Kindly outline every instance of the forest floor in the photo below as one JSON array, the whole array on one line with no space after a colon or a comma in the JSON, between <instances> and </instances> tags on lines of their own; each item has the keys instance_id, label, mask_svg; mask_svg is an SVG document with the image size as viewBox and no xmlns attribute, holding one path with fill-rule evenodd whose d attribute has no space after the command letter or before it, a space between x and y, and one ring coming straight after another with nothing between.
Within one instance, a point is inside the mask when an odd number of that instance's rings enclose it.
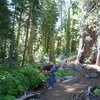
<instances>
[{"instance_id":1,"label":"forest floor","mask_svg":"<svg viewBox=\"0 0 100 100\"><path fill-rule=\"evenodd\" d=\"M40 100L72 100L73 93L74 94L78 93L85 89L89 86L94 86L98 84L100 85L100 73L99 75L100 72L96 72L98 73L98 76L94 78L88 78L79 76L74 80L66 83L60 82L59 83L57 82L55 83L55 87L53 89L49 90L48 91L47 87L44 87L43 90L43 95L42 95ZM90 70L89 70L88 73L92 71ZM85 71L84 72L85 74Z\"/></svg>"}]
</instances>

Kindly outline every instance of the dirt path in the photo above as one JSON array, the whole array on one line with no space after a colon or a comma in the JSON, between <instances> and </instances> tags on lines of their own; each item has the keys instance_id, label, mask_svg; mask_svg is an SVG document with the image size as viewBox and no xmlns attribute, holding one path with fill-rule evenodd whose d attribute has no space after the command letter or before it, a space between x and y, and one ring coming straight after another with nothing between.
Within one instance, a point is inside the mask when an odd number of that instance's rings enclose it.
<instances>
[{"instance_id":1,"label":"dirt path","mask_svg":"<svg viewBox=\"0 0 100 100\"><path fill-rule=\"evenodd\" d=\"M56 83L54 88L50 90L47 90L47 88L44 89L44 93L41 98L41 100L73 100L71 98L73 94L78 93L84 89L85 88L92 85L100 84L100 78L99 77L97 78L93 78L89 79L85 78L79 78L78 80L78 78L70 82L66 83Z\"/></svg>"}]
</instances>

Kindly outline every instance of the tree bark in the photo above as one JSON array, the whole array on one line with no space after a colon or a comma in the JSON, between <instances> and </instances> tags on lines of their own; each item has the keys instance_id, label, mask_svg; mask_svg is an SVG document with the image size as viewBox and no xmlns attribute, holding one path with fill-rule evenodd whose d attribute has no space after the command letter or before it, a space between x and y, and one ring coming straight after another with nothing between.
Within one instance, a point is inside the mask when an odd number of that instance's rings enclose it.
<instances>
[{"instance_id":1,"label":"tree bark","mask_svg":"<svg viewBox=\"0 0 100 100\"><path fill-rule=\"evenodd\" d=\"M23 67L25 64L25 60L27 48L28 37L29 33L29 29L30 19L30 14L27 20L27 21L26 34L25 43L23 56L22 65Z\"/></svg>"},{"instance_id":2,"label":"tree bark","mask_svg":"<svg viewBox=\"0 0 100 100\"><path fill-rule=\"evenodd\" d=\"M21 29L21 25L22 13L20 13L20 18L18 24L18 29L16 41L16 58L18 58L19 46L20 34Z\"/></svg>"},{"instance_id":3,"label":"tree bark","mask_svg":"<svg viewBox=\"0 0 100 100\"><path fill-rule=\"evenodd\" d=\"M98 47L98 51L96 63L97 66L100 66L100 44Z\"/></svg>"},{"instance_id":4,"label":"tree bark","mask_svg":"<svg viewBox=\"0 0 100 100\"><path fill-rule=\"evenodd\" d=\"M14 29L15 31L15 25L16 13L16 7L15 5L15 9L13 21L13 29L12 38L10 40L9 55L8 59L9 67L13 67L14 57L15 44L15 34Z\"/></svg>"},{"instance_id":5,"label":"tree bark","mask_svg":"<svg viewBox=\"0 0 100 100\"><path fill-rule=\"evenodd\" d=\"M94 29L90 28L90 29L88 27L84 28L81 32L81 36L79 42L79 47L78 51L77 60L78 61L82 63L84 62L84 58L89 58L91 53L91 49L94 43L96 42L97 38L96 32L92 30ZM90 40L86 40L88 36L89 37L92 38ZM86 34L87 31L88 34ZM85 31L86 31L86 32L85 33Z\"/></svg>"},{"instance_id":6,"label":"tree bark","mask_svg":"<svg viewBox=\"0 0 100 100\"><path fill-rule=\"evenodd\" d=\"M85 33L84 35L83 31L82 29L81 34L79 41L79 46L78 50L77 59L75 59L79 62L82 62L82 59L83 55L82 57L84 49L84 45Z\"/></svg>"},{"instance_id":7,"label":"tree bark","mask_svg":"<svg viewBox=\"0 0 100 100\"><path fill-rule=\"evenodd\" d=\"M68 16L67 21L67 25L66 32L67 30L66 39L66 51L69 55L70 51L70 6L68 9Z\"/></svg>"},{"instance_id":8,"label":"tree bark","mask_svg":"<svg viewBox=\"0 0 100 100\"><path fill-rule=\"evenodd\" d=\"M28 51L27 49L28 53L28 54L32 55L33 47L33 43L35 31L35 25L32 25L31 28L29 40L28 45Z\"/></svg>"},{"instance_id":9,"label":"tree bark","mask_svg":"<svg viewBox=\"0 0 100 100\"><path fill-rule=\"evenodd\" d=\"M50 48L49 54L50 52L49 57L49 61L55 63L55 39L56 38L52 37L50 39L50 47L49 50Z\"/></svg>"},{"instance_id":10,"label":"tree bark","mask_svg":"<svg viewBox=\"0 0 100 100\"><path fill-rule=\"evenodd\" d=\"M33 46L35 33L35 25L32 24L30 31L30 32L29 36L30 34L29 38L27 51L28 56L27 56L29 61L27 62L32 63L34 62L33 51ZM35 55L35 52L34 53Z\"/></svg>"},{"instance_id":11,"label":"tree bark","mask_svg":"<svg viewBox=\"0 0 100 100\"><path fill-rule=\"evenodd\" d=\"M3 61L7 55L6 54L6 48L7 40L5 39L1 39L0 44L1 44L0 47L0 60L2 60Z\"/></svg>"}]
</instances>

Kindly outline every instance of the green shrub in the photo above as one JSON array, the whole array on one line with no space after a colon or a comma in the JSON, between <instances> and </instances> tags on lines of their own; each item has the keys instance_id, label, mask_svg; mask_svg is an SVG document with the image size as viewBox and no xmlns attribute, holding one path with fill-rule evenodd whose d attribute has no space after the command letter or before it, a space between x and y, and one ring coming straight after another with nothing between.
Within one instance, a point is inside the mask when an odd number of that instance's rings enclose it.
<instances>
[{"instance_id":1,"label":"green shrub","mask_svg":"<svg viewBox=\"0 0 100 100\"><path fill-rule=\"evenodd\" d=\"M29 54L26 58L26 60L27 64L31 64L35 62L33 55Z\"/></svg>"},{"instance_id":2,"label":"green shrub","mask_svg":"<svg viewBox=\"0 0 100 100\"><path fill-rule=\"evenodd\" d=\"M16 97L14 96L6 95L8 96L0 95L0 100L16 100Z\"/></svg>"},{"instance_id":3,"label":"green shrub","mask_svg":"<svg viewBox=\"0 0 100 100\"><path fill-rule=\"evenodd\" d=\"M96 95L100 95L100 89L98 88L93 91Z\"/></svg>"},{"instance_id":4,"label":"green shrub","mask_svg":"<svg viewBox=\"0 0 100 100\"><path fill-rule=\"evenodd\" d=\"M57 74L56 72L56 77L60 77L65 76L67 75L68 71L64 70L58 70Z\"/></svg>"},{"instance_id":5,"label":"green shrub","mask_svg":"<svg viewBox=\"0 0 100 100\"><path fill-rule=\"evenodd\" d=\"M45 76L36 69L31 67L27 68L29 67L25 67L25 68L21 70L21 73L23 73L25 77L26 76L29 80L30 78L29 83L30 81L30 85L32 88L36 88L40 86L40 85L44 85L42 84L44 83L46 79Z\"/></svg>"},{"instance_id":6,"label":"green shrub","mask_svg":"<svg viewBox=\"0 0 100 100\"><path fill-rule=\"evenodd\" d=\"M75 72L70 72L67 70L58 70L57 74L56 72L56 77L61 77L69 75L75 75Z\"/></svg>"},{"instance_id":7,"label":"green shrub","mask_svg":"<svg viewBox=\"0 0 100 100\"><path fill-rule=\"evenodd\" d=\"M69 56L70 57L76 56L77 54L77 52L75 51L73 52L71 52Z\"/></svg>"},{"instance_id":8,"label":"green shrub","mask_svg":"<svg viewBox=\"0 0 100 100\"><path fill-rule=\"evenodd\" d=\"M100 84L96 84L96 86L100 87Z\"/></svg>"},{"instance_id":9,"label":"green shrub","mask_svg":"<svg viewBox=\"0 0 100 100\"><path fill-rule=\"evenodd\" d=\"M22 92L28 88L28 81L27 76L26 78L23 74L15 72L14 70L13 72L7 73L3 76L2 77L0 81L0 85L1 83L2 85L0 88L0 94L5 94L14 95L14 96Z\"/></svg>"},{"instance_id":10,"label":"green shrub","mask_svg":"<svg viewBox=\"0 0 100 100\"><path fill-rule=\"evenodd\" d=\"M15 97L27 90L29 88L37 88L42 85L43 85L46 80L46 77L35 68L34 68L30 66L26 66L28 67L19 68L18 70L16 69L11 70L7 71L0 71L0 93L1 97L0 95L0 100L13 100L15 99L12 99L14 95L14 97Z\"/></svg>"},{"instance_id":11,"label":"green shrub","mask_svg":"<svg viewBox=\"0 0 100 100\"><path fill-rule=\"evenodd\" d=\"M75 75L75 72L68 72L68 75Z\"/></svg>"}]
</instances>

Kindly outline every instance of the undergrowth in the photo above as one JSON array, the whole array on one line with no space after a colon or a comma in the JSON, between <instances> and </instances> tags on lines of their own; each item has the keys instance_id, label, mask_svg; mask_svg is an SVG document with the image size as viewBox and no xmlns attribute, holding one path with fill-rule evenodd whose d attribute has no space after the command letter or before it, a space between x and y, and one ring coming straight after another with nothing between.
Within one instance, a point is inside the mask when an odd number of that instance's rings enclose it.
<instances>
[{"instance_id":1,"label":"undergrowth","mask_svg":"<svg viewBox=\"0 0 100 100\"><path fill-rule=\"evenodd\" d=\"M33 65L29 65L25 67L23 67L16 69L9 69L11 68L4 70L5 69L1 70L0 71L0 100L15 100L17 96L22 94L25 91L30 88L33 89L37 88L41 86L46 82L46 78L43 74L38 71L36 67L40 64L31 64Z\"/></svg>"}]
</instances>

